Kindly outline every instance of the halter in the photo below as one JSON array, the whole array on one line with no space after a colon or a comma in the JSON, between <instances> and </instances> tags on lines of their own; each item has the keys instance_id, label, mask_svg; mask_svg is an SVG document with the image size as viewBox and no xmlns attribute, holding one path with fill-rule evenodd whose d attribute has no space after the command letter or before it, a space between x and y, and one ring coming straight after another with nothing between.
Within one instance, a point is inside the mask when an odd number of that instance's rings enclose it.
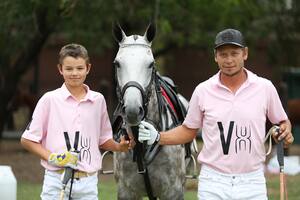
<instances>
[{"instance_id":1,"label":"halter","mask_svg":"<svg viewBox=\"0 0 300 200\"><path fill-rule=\"evenodd\" d=\"M147 44L135 43L137 44L130 43L132 44L128 43L130 44L120 44L119 47L122 48L134 46L142 46L146 48L151 48L151 45L149 44Z\"/></svg>"},{"instance_id":2,"label":"halter","mask_svg":"<svg viewBox=\"0 0 300 200\"><path fill-rule=\"evenodd\" d=\"M144 90L143 86L136 81L130 81L125 84L121 89L121 87L118 81L117 72L116 68L115 71L115 78L117 86L116 89L117 96L122 107L124 104L124 95L126 91L129 87L133 87L137 88L140 92L142 96L143 105L142 103L142 105L145 112L143 117L144 119L147 114L147 108L149 101L151 93L151 86L154 79L154 76L156 72L155 68L154 67L151 74L151 78L149 83ZM141 46L147 48L151 48L151 46L147 44L136 43L133 43L129 44L119 44L120 49L121 48L124 48L134 46Z\"/></svg>"},{"instance_id":3,"label":"halter","mask_svg":"<svg viewBox=\"0 0 300 200\"><path fill-rule=\"evenodd\" d=\"M122 89L118 81L117 76L117 72L115 72L116 78L115 76L117 85L116 90L119 101L122 107L124 104L124 95L126 91L129 87L134 87L138 89L141 93L142 97L143 105L142 105L145 112L143 118L147 115L147 107L149 102L151 91L151 87L154 77L153 79L156 70L153 68L150 81L148 85L145 89L137 82L135 81L130 81L125 84Z\"/></svg>"}]
</instances>

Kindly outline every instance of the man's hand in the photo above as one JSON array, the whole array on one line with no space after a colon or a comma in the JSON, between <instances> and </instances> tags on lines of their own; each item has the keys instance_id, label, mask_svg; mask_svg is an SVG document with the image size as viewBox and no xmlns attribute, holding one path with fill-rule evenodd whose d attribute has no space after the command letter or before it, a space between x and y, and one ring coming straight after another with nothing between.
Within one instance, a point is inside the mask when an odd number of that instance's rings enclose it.
<instances>
[{"instance_id":1,"label":"man's hand","mask_svg":"<svg viewBox=\"0 0 300 200\"><path fill-rule=\"evenodd\" d=\"M138 138L139 142L143 143L146 140L148 145L152 145L155 141L159 141L160 137L160 135L153 125L143 120L139 126L139 136Z\"/></svg>"},{"instance_id":2,"label":"man's hand","mask_svg":"<svg viewBox=\"0 0 300 200\"><path fill-rule=\"evenodd\" d=\"M63 154L51 153L48 159L48 163L55 166L62 167L70 167L74 169L76 168L78 159L78 153L69 151L65 151L67 152L61 153Z\"/></svg>"},{"instance_id":3,"label":"man's hand","mask_svg":"<svg viewBox=\"0 0 300 200\"><path fill-rule=\"evenodd\" d=\"M281 123L280 124L279 128L279 132L272 134L274 139L277 144L279 140L284 140L284 147L286 148L291 144L293 143L294 139L294 138L291 132L291 125L289 121L290 120L288 120Z\"/></svg>"}]
</instances>

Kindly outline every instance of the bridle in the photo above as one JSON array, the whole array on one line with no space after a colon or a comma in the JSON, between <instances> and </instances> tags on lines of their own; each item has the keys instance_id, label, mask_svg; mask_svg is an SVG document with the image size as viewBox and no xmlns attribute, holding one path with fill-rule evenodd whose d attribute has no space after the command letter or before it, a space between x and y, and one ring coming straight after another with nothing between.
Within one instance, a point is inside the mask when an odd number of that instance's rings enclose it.
<instances>
[{"instance_id":1,"label":"bridle","mask_svg":"<svg viewBox=\"0 0 300 200\"><path fill-rule=\"evenodd\" d=\"M115 74L116 88L117 98L118 96L120 106L123 107L124 105L124 95L127 89L131 87L133 87L137 88L140 92L142 96L142 101L143 101L142 105L144 110L144 113L143 120L147 114L147 109L149 101L151 94L151 88L156 72L154 65L152 68L151 77L151 78L148 84L144 89L142 85L136 81L130 81L126 83L123 87L121 87L118 80L117 71L116 66L115 69ZM128 44L124 45L120 45L120 48L122 48L139 45L140 46L142 46L150 48L150 46L143 44ZM117 61L114 61L114 67L117 63Z\"/></svg>"}]
</instances>

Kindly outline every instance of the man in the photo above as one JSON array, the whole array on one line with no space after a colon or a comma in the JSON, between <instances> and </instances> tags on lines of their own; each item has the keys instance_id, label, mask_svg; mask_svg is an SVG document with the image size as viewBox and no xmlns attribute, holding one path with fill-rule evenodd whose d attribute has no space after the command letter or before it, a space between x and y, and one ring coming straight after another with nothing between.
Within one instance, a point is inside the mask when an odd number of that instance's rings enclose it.
<instances>
[{"instance_id":1,"label":"man","mask_svg":"<svg viewBox=\"0 0 300 200\"><path fill-rule=\"evenodd\" d=\"M194 91L190 101L188 113L182 125L165 132L158 133L152 125L146 122L142 122L139 129L139 142L146 141L149 145L156 141L163 145L183 144L188 142L195 138L198 129L202 129L203 147L198 157L198 162L202 164L199 178L198 199L211 200L232 199L263 200L267 199L266 183L263 171L265 156L264 142L266 117L274 124L278 124L280 127L279 135L273 137L277 140L284 140L286 147L294 141L291 131L291 124L283 108L276 90L272 83L269 80L259 77L245 68L243 63L247 60L248 54L248 49L245 45L243 37L240 31L232 29L225 29L217 34L214 47L215 61L219 67L219 72L206 81L199 84Z\"/></svg>"}]
</instances>

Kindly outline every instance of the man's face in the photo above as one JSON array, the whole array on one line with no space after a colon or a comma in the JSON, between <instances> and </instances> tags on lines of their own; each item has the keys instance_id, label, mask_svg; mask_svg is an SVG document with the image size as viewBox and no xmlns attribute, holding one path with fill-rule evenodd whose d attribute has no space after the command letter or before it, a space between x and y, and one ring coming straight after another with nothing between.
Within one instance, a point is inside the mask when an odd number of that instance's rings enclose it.
<instances>
[{"instance_id":1,"label":"man's face","mask_svg":"<svg viewBox=\"0 0 300 200\"><path fill-rule=\"evenodd\" d=\"M221 70L221 73L227 76L233 76L237 74L242 71L242 69L244 66L244 61L247 60L248 54L248 47L242 48L235 45L224 45L222 46L217 48L215 52L215 61L218 65L220 70Z\"/></svg>"},{"instance_id":2,"label":"man's face","mask_svg":"<svg viewBox=\"0 0 300 200\"><path fill-rule=\"evenodd\" d=\"M82 86L90 69L90 64L87 64L85 60L83 58L79 57L75 58L70 56L68 56L64 58L62 64L59 64L58 67L60 73L63 77L65 81L65 84L70 87L77 87Z\"/></svg>"}]
</instances>

